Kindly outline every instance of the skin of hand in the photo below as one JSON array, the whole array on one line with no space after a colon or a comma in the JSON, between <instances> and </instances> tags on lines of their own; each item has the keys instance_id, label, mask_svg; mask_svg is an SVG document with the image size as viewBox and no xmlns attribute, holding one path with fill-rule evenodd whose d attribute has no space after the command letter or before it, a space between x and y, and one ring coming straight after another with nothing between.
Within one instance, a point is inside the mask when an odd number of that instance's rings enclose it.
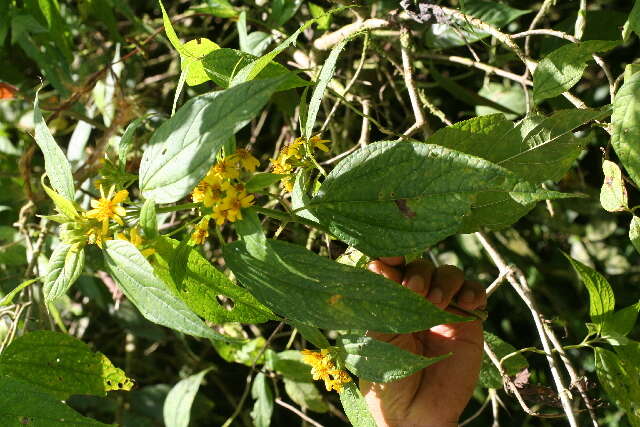
<instances>
[{"instance_id":1,"label":"skin of hand","mask_svg":"<svg viewBox=\"0 0 640 427\"><path fill-rule=\"evenodd\" d=\"M383 384L360 380L360 387L373 416L380 427L436 427L457 426L459 418L471 397L479 375L483 350L482 322L478 321L435 326L429 330L408 334L388 334L369 332L368 335L376 339L391 343L405 350L428 357L434 357L452 352L451 356L401 380ZM397 282L423 296L440 308L463 316L465 314L447 306L454 300L461 308L469 311L484 307L487 299L484 288L479 283L465 281L463 272L454 266L444 265L436 268L428 260L419 260L405 266L402 256L375 260L368 265L369 270Z\"/></svg>"}]
</instances>

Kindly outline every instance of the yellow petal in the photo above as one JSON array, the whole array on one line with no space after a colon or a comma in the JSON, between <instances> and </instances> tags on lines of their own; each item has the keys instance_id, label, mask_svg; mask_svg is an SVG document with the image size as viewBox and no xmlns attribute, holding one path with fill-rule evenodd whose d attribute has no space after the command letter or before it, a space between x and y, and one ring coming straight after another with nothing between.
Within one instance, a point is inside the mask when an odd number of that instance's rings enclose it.
<instances>
[{"instance_id":1,"label":"yellow petal","mask_svg":"<svg viewBox=\"0 0 640 427\"><path fill-rule=\"evenodd\" d=\"M128 195L129 194L127 190L121 190L113 197L112 201L115 203L120 203L125 200L127 199Z\"/></svg>"},{"instance_id":2,"label":"yellow petal","mask_svg":"<svg viewBox=\"0 0 640 427\"><path fill-rule=\"evenodd\" d=\"M124 223L120 216L114 215L113 218L119 225L124 226Z\"/></svg>"},{"instance_id":3,"label":"yellow petal","mask_svg":"<svg viewBox=\"0 0 640 427\"><path fill-rule=\"evenodd\" d=\"M116 206L113 208L113 212L117 215L122 216L120 217L126 216L126 210L121 206Z\"/></svg>"},{"instance_id":4,"label":"yellow petal","mask_svg":"<svg viewBox=\"0 0 640 427\"><path fill-rule=\"evenodd\" d=\"M105 218L102 222L102 235L106 235L108 232L108 218Z\"/></svg>"},{"instance_id":5,"label":"yellow petal","mask_svg":"<svg viewBox=\"0 0 640 427\"><path fill-rule=\"evenodd\" d=\"M99 208L100 206L100 201L95 199L92 199L90 203L91 207L94 208Z\"/></svg>"}]
</instances>

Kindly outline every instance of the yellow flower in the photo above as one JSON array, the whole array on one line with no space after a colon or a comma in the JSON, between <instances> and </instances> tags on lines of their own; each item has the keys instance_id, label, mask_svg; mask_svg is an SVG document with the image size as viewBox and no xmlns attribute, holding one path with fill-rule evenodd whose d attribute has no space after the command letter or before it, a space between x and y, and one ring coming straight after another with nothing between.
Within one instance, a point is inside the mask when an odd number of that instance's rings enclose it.
<instances>
[{"instance_id":1,"label":"yellow flower","mask_svg":"<svg viewBox=\"0 0 640 427\"><path fill-rule=\"evenodd\" d=\"M238 179L240 171L235 163L231 158L224 158L216 163L213 167L213 174L223 179Z\"/></svg>"},{"instance_id":2,"label":"yellow flower","mask_svg":"<svg viewBox=\"0 0 640 427\"><path fill-rule=\"evenodd\" d=\"M202 203L207 207L211 207L216 203L220 202L224 198L223 185L227 182L217 179L204 178L196 187L192 192L192 200L197 203Z\"/></svg>"},{"instance_id":3,"label":"yellow flower","mask_svg":"<svg viewBox=\"0 0 640 427\"><path fill-rule=\"evenodd\" d=\"M230 222L234 222L239 219L242 219L241 209L246 208L254 204L254 195L248 195L244 192L239 192L231 195L229 195L225 198L221 206L228 211L227 217Z\"/></svg>"},{"instance_id":4,"label":"yellow flower","mask_svg":"<svg viewBox=\"0 0 640 427\"><path fill-rule=\"evenodd\" d=\"M319 149L323 151L324 152L329 152L329 148L325 144L331 141L327 140L321 140L320 135L316 135L312 137L309 140L313 146L314 147Z\"/></svg>"},{"instance_id":5,"label":"yellow flower","mask_svg":"<svg viewBox=\"0 0 640 427\"><path fill-rule=\"evenodd\" d=\"M323 380L327 391L336 390L337 392L341 392L345 383L352 381L352 378L344 371L336 368L332 360L328 349L322 349L320 352L308 350L301 351L304 364L305 363L311 365L311 373L314 380Z\"/></svg>"},{"instance_id":6,"label":"yellow flower","mask_svg":"<svg viewBox=\"0 0 640 427\"><path fill-rule=\"evenodd\" d=\"M213 209L213 217L217 225L222 225L225 221L229 219L229 210L223 205L225 204L217 204Z\"/></svg>"},{"instance_id":7,"label":"yellow flower","mask_svg":"<svg viewBox=\"0 0 640 427\"><path fill-rule=\"evenodd\" d=\"M114 237L119 240L123 240L129 242L139 249L143 256L147 257L155 252L154 248L149 248L143 249L144 241L140 234L137 226L129 229L129 237L127 238L126 234L123 232L116 233Z\"/></svg>"},{"instance_id":8,"label":"yellow flower","mask_svg":"<svg viewBox=\"0 0 640 427\"><path fill-rule=\"evenodd\" d=\"M95 244L102 249L105 240L109 240L109 236L106 235L106 233L103 233L103 228L98 223L94 226L89 228L86 233L87 237L87 243L91 244Z\"/></svg>"},{"instance_id":9,"label":"yellow flower","mask_svg":"<svg viewBox=\"0 0 640 427\"><path fill-rule=\"evenodd\" d=\"M231 156L233 160L239 163L243 168L249 172L254 172L260 163L248 150L244 149L238 149L235 154Z\"/></svg>"},{"instance_id":10,"label":"yellow flower","mask_svg":"<svg viewBox=\"0 0 640 427\"><path fill-rule=\"evenodd\" d=\"M91 200L91 205L92 209L85 213L87 218L92 218L96 219L102 223L102 234L107 235L109 219L112 219L121 225L125 225L121 217L126 216L126 210L119 204L128 197L128 190L122 190L113 195L114 186L112 186L106 198L104 194L103 188L101 185L100 187L101 198L97 200L95 199Z\"/></svg>"},{"instance_id":11,"label":"yellow flower","mask_svg":"<svg viewBox=\"0 0 640 427\"><path fill-rule=\"evenodd\" d=\"M191 237L192 242L197 245L203 244L205 240L209 237L209 229L208 231L209 223L209 217L204 217L198 224L192 234Z\"/></svg>"}]
</instances>

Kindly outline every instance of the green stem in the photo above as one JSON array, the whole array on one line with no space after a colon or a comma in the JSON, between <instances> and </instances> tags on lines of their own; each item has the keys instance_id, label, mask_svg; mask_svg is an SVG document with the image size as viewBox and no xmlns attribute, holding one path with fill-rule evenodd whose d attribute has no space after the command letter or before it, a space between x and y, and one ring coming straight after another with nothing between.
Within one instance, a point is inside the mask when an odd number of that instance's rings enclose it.
<instances>
[{"instance_id":1,"label":"green stem","mask_svg":"<svg viewBox=\"0 0 640 427\"><path fill-rule=\"evenodd\" d=\"M166 213L190 209L198 207L202 206L201 205L200 203L187 203L183 204L177 205L172 206L164 207L156 209L156 213Z\"/></svg>"}]
</instances>

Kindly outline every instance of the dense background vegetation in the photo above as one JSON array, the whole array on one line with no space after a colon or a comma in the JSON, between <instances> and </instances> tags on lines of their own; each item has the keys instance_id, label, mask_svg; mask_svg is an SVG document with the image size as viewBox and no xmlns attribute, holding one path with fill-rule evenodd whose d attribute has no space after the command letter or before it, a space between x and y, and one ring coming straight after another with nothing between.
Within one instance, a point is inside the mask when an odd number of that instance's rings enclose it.
<instances>
[{"instance_id":1,"label":"dense background vegetation","mask_svg":"<svg viewBox=\"0 0 640 427\"><path fill-rule=\"evenodd\" d=\"M517 34L533 27L546 30L513 39L527 56L537 61L576 39L608 41L571 65L588 64L568 99L559 92L538 100L522 60L495 35L485 34L474 22L456 21L429 2L363 1L215 1L165 1L165 7L182 42L205 37L223 48L238 49L261 57L310 19L341 5L353 6L318 20L275 60L314 83L339 30L358 21L367 31L348 43L338 59L335 72L321 103L316 127L330 143L328 153L318 152L317 162L329 171L340 158L374 141L394 139L405 133L421 141L438 129L476 116L499 113L515 121L532 112L546 114L584 104L593 109L611 105L611 94L632 78L633 67L624 68L637 61L640 10L623 31L633 5L628 1L463 1L437 2L500 28L503 34ZM136 180L143 151L154 130L171 115L181 74L180 57L165 35L160 6L156 1L96 0L0 0L0 180L0 298L28 279L43 276L53 248L58 243L56 223L41 218L54 210L40 182L45 160L34 141L33 102L42 80L40 103L47 125L69 158L81 196L75 199L84 209L97 193L94 180L121 185ZM59 330L78 338L102 353L136 382L131 391L111 391L107 397L75 395L66 401L74 410L99 421L127 426L162 425L165 396L178 381L208 368L191 409L191 425L221 425L237 410L235 425L267 424L262 418L275 398L271 426L304 424L300 411L322 425L346 425L338 394L325 392L321 384L312 382L296 351L310 346L292 326L275 323L215 325L216 331L250 340L245 344L233 344L195 339L144 320L105 271L99 248L90 245L86 250L87 266L67 295L48 310L38 281L0 307L0 350L5 350L11 341L34 330ZM539 313L565 346L579 344L588 333L589 295L562 251L603 274L613 287L617 310L638 303L640 284L639 256L629 237L629 213L604 211L599 198L604 179L602 159L621 164L611 144L609 117L573 130L583 149L569 171L545 183L548 189L586 196L542 202L514 224L487 234L507 263L518 268L531 289ZM304 85L274 94L265 109L235 136L239 147L246 147L261 161L258 169L265 172L282 147L301 135L298 117ZM487 403L486 409L467 425L487 426L499 418L502 425L566 425L566 419L528 416L511 393L506 392L489 361L463 421ZM490 297L485 329L518 349L541 346L531 313L517 292L505 281ZM430 247L424 255L441 264L453 264L488 286L500 275L495 263L474 234L456 234ZM622 408L597 379L593 350L583 347L566 349L600 425L630 426ZM527 351L529 379L520 376L522 397L531 410L546 414L563 414L545 355ZM268 236L296 243L335 260L348 246L315 228L265 219ZM159 230L181 240L188 239L194 214L186 210L159 215ZM147 117L133 139L124 172L117 170L117 144L127 125L139 117ZM177 100L178 106L197 95L220 89L220 82L207 78L201 85L185 85ZM218 240L209 238L200 252L227 273ZM623 171L630 208L640 200L634 173ZM576 386L572 387L579 426L592 422ZM635 119L624 125L636 136L640 100L635 100ZM259 372L264 374L251 393L245 380ZM593 344L604 347L625 342L625 336ZM233 227L222 227L222 239L235 239ZM631 386L628 396L640 397L637 384ZM599 51L604 68L589 57ZM640 340L640 332L635 327L627 338ZM336 331L325 330L328 339L336 339ZM399 173L393 164L388 165L388 174ZM527 366L519 359L514 373ZM617 182L614 169L607 182ZM128 189L138 195L137 183ZM281 192L276 183L269 191Z\"/></svg>"}]
</instances>

